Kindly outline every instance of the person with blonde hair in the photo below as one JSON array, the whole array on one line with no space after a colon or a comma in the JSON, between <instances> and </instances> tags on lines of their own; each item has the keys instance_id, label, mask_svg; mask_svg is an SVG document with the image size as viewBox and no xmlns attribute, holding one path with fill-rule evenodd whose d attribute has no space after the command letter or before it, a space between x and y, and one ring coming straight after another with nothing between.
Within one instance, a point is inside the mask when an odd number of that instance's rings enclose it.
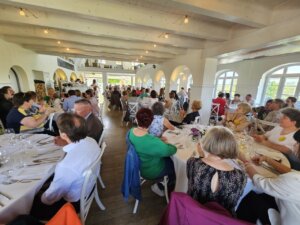
<instances>
[{"instance_id":1,"label":"person with blonde hair","mask_svg":"<svg viewBox=\"0 0 300 225\"><path fill-rule=\"evenodd\" d=\"M194 100L192 103L191 110L192 108L192 112L186 115L183 120L182 123L189 124L190 124L195 121L195 118L199 116L200 116L199 111L202 107L202 102L199 100Z\"/></svg>"},{"instance_id":2,"label":"person with blonde hair","mask_svg":"<svg viewBox=\"0 0 300 225\"><path fill-rule=\"evenodd\" d=\"M246 115L251 112L251 106L247 103L241 102L243 103L238 104L238 106L234 113L227 112L226 116L225 117L225 121L224 125L229 128L233 130L234 131L238 131L236 132L242 131L247 127L248 127L250 123L248 120Z\"/></svg>"},{"instance_id":3,"label":"person with blonde hair","mask_svg":"<svg viewBox=\"0 0 300 225\"><path fill-rule=\"evenodd\" d=\"M200 158L191 157L187 163L188 190L188 194L193 198L201 203L212 202L217 202L234 215L234 209L239 199L243 192L247 179L244 171L235 168L224 159L236 159L238 156L238 145L232 132L228 128L217 126L209 129L208 131L202 140L202 147L199 143L197 147Z\"/></svg>"}]
</instances>

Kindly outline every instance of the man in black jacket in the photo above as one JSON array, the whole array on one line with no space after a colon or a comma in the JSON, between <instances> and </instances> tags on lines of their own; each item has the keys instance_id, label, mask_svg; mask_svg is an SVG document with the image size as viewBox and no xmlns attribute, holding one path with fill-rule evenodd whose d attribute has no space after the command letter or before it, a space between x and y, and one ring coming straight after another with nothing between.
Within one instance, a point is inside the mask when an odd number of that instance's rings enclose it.
<instances>
[{"instance_id":1,"label":"man in black jacket","mask_svg":"<svg viewBox=\"0 0 300 225\"><path fill-rule=\"evenodd\" d=\"M0 118L5 128L6 128L6 118L10 110L13 106L12 100L11 102L14 93L13 89L9 86L5 86L0 89Z\"/></svg>"}]
</instances>

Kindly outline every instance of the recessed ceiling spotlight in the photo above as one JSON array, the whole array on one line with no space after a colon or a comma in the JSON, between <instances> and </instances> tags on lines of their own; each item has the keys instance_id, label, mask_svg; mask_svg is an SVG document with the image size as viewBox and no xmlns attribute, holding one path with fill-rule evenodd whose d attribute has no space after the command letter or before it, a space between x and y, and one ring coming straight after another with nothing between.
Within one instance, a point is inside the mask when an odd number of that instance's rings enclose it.
<instances>
[{"instance_id":1,"label":"recessed ceiling spotlight","mask_svg":"<svg viewBox=\"0 0 300 225\"><path fill-rule=\"evenodd\" d=\"M65 49L68 51L70 51L70 49L68 48Z\"/></svg>"},{"instance_id":2,"label":"recessed ceiling spotlight","mask_svg":"<svg viewBox=\"0 0 300 225\"><path fill-rule=\"evenodd\" d=\"M21 16L25 16L26 15L24 10L21 8L20 7L19 14Z\"/></svg>"},{"instance_id":3,"label":"recessed ceiling spotlight","mask_svg":"<svg viewBox=\"0 0 300 225\"><path fill-rule=\"evenodd\" d=\"M44 34L48 34L49 33L48 29L44 29Z\"/></svg>"},{"instance_id":4,"label":"recessed ceiling spotlight","mask_svg":"<svg viewBox=\"0 0 300 225\"><path fill-rule=\"evenodd\" d=\"M138 62L139 60L137 57L136 61Z\"/></svg>"},{"instance_id":5,"label":"recessed ceiling spotlight","mask_svg":"<svg viewBox=\"0 0 300 225\"><path fill-rule=\"evenodd\" d=\"M152 46L155 48L158 46L155 44Z\"/></svg>"},{"instance_id":6,"label":"recessed ceiling spotlight","mask_svg":"<svg viewBox=\"0 0 300 225\"><path fill-rule=\"evenodd\" d=\"M57 44L61 44L61 41L57 41Z\"/></svg>"},{"instance_id":7,"label":"recessed ceiling spotlight","mask_svg":"<svg viewBox=\"0 0 300 225\"><path fill-rule=\"evenodd\" d=\"M165 39L168 39L169 38L169 34L167 33L165 33L164 36Z\"/></svg>"},{"instance_id":8,"label":"recessed ceiling spotlight","mask_svg":"<svg viewBox=\"0 0 300 225\"><path fill-rule=\"evenodd\" d=\"M185 15L184 22L186 25L189 21L189 19L187 15Z\"/></svg>"},{"instance_id":9,"label":"recessed ceiling spotlight","mask_svg":"<svg viewBox=\"0 0 300 225\"><path fill-rule=\"evenodd\" d=\"M141 54L140 58L144 58L143 57Z\"/></svg>"},{"instance_id":10,"label":"recessed ceiling spotlight","mask_svg":"<svg viewBox=\"0 0 300 225\"><path fill-rule=\"evenodd\" d=\"M149 53L147 49L145 52L147 55Z\"/></svg>"}]
</instances>

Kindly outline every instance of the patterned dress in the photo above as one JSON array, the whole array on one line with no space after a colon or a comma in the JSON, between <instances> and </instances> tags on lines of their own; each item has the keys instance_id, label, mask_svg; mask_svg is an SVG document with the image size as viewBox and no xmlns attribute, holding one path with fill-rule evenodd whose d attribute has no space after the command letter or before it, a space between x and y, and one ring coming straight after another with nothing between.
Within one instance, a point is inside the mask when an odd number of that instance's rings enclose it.
<instances>
[{"instance_id":1,"label":"patterned dress","mask_svg":"<svg viewBox=\"0 0 300 225\"><path fill-rule=\"evenodd\" d=\"M163 123L164 121L164 117L161 115L154 115L154 118L149 128L149 133L154 136L159 137L161 137L163 132L164 127Z\"/></svg>"},{"instance_id":2,"label":"patterned dress","mask_svg":"<svg viewBox=\"0 0 300 225\"><path fill-rule=\"evenodd\" d=\"M188 189L188 194L194 199L201 203L212 202L212 201L217 202L234 215L235 215L234 209L239 199L243 192L247 179L245 174L242 170L235 169L231 171L224 171L218 170L208 165L201 160L201 158L193 158L193 157L188 160L187 165ZM218 172L218 190L212 193L211 187L211 183L213 176Z\"/></svg>"}]
</instances>

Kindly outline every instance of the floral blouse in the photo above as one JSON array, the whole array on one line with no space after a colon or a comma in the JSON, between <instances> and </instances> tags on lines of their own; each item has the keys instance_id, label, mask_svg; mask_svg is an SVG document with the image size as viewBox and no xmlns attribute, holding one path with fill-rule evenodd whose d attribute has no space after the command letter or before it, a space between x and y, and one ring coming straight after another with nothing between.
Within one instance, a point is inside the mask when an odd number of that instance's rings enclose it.
<instances>
[{"instance_id":1,"label":"floral blouse","mask_svg":"<svg viewBox=\"0 0 300 225\"><path fill-rule=\"evenodd\" d=\"M154 136L159 137L161 137L163 132L164 127L163 123L164 121L164 117L161 115L154 115L154 118L149 128L149 133Z\"/></svg>"},{"instance_id":2,"label":"floral blouse","mask_svg":"<svg viewBox=\"0 0 300 225\"><path fill-rule=\"evenodd\" d=\"M201 158L196 158L192 157L188 160L187 165L188 189L188 194L194 199L200 202L200 203L204 203L213 201L218 203L228 210L234 215L235 214L234 209L239 199L243 192L247 180L246 176L244 172L235 168L231 171L222 171L214 168L210 166L203 162ZM218 172L218 190L212 193L211 187L211 183L213 176Z\"/></svg>"}]
</instances>

